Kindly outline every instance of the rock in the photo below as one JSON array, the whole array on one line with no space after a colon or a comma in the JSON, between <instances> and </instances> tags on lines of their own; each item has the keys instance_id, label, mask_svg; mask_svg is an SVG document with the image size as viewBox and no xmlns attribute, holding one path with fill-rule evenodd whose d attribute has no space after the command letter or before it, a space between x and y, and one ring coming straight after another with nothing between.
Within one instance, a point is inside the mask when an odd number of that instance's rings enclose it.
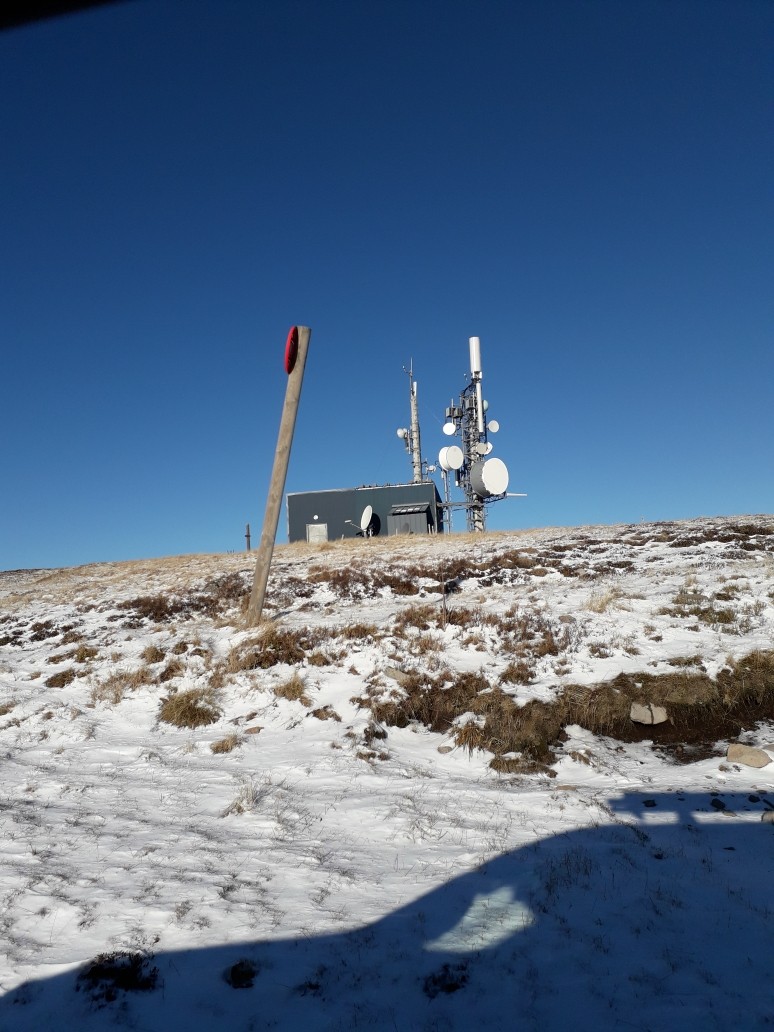
<instances>
[{"instance_id":1,"label":"rock","mask_svg":"<svg viewBox=\"0 0 774 1032\"><path fill-rule=\"evenodd\" d=\"M440 745L437 750L439 754L447 754L451 752L453 748L452 746Z\"/></svg>"},{"instance_id":2,"label":"rock","mask_svg":"<svg viewBox=\"0 0 774 1032\"><path fill-rule=\"evenodd\" d=\"M410 675L396 667L386 666L383 670L384 675L396 681L400 685L406 684L410 679Z\"/></svg>"},{"instance_id":3,"label":"rock","mask_svg":"<svg viewBox=\"0 0 774 1032\"><path fill-rule=\"evenodd\" d=\"M761 816L761 821L765 823L769 823L774 824L774 810L765 810Z\"/></svg>"},{"instance_id":4,"label":"rock","mask_svg":"<svg viewBox=\"0 0 774 1032\"><path fill-rule=\"evenodd\" d=\"M729 761L752 767L759 768L766 766L772 762L768 754L761 749L749 746L739 743L733 743L729 745L727 752L727 758Z\"/></svg>"},{"instance_id":5,"label":"rock","mask_svg":"<svg viewBox=\"0 0 774 1032\"><path fill-rule=\"evenodd\" d=\"M253 735L258 734L262 730L262 726L252 726L244 729L244 734L249 735Z\"/></svg>"},{"instance_id":6,"label":"rock","mask_svg":"<svg viewBox=\"0 0 774 1032\"><path fill-rule=\"evenodd\" d=\"M635 722L652 725L666 722L668 718L667 710L663 707L646 704L632 703L630 714L630 719Z\"/></svg>"}]
</instances>

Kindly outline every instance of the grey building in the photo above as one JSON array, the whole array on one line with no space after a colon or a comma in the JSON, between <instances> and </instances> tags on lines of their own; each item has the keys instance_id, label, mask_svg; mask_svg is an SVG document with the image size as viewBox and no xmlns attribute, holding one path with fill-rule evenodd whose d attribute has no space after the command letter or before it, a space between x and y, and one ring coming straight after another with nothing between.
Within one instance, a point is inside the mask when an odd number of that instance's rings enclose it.
<instances>
[{"instance_id":1,"label":"grey building","mask_svg":"<svg viewBox=\"0 0 774 1032\"><path fill-rule=\"evenodd\" d=\"M350 489L330 490L287 494L288 542L302 541L318 542L362 535L361 522L364 513L370 505L372 512L367 533L372 536L382 535L442 533L444 528L440 494L432 480L419 483L381 486L366 486Z\"/></svg>"}]
</instances>

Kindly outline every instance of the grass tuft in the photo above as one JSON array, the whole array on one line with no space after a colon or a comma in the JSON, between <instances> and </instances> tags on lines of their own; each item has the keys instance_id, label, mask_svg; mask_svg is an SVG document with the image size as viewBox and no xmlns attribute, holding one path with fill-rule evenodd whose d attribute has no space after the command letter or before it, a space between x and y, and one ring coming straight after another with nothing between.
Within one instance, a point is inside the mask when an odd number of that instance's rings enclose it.
<instances>
[{"instance_id":1,"label":"grass tuft","mask_svg":"<svg viewBox=\"0 0 774 1032\"><path fill-rule=\"evenodd\" d=\"M289 701L296 701L307 707L311 706L311 701L306 693L306 685L304 679L295 671L291 677L273 688L274 694Z\"/></svg>"},{"instance_id":2,"label":"grass tuft","mask_svg":"<svg viewBox=\"0 0 774 1032\"><path fill-rule=\"evenodd\" d=\"M214 742L210 746L212 753L217 754L229 753L242 744L243 739L238 735L232 734Z\"/></svg>"},{"instance_id":3,"label":"grass tuft","mask_svg":"<svg viewBox=\"0 0 774 1032\"><path fill-rule=\"evenodd\" d=\"M170 695L162 703L159 712L159 719L178 727L194 728L215 723L220 717L221 713L216 701L215 692L210 688L196 688Z\"/></svg>"}]
</instances>

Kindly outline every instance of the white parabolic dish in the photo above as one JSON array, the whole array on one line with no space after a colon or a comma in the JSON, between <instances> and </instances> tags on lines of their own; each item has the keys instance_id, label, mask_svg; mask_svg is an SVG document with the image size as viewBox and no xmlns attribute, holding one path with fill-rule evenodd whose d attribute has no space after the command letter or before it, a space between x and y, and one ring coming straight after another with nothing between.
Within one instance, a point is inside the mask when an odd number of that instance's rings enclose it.
<instances>
[{"instance_id":1,"label":"white parabolic dish","mask_svg":"<svg viewBox=\"0 0 774 1032\"><path fill-rule=\"evenodd\" d=\"M445 435L450 436L454 435L456 430L456 426L454 422L450 421L444 423L442 428Z\"/></svg>"},{"instance_id":2,"label":"white parabolic dish","mask_svg":"<svg viewBox=\"0 0 774 1032\"><path fill-rule=\"evenodd\" d=\"M460 469L464 462L464 456L462 450L457 446L449 446L441 449L439 453L439 464L443 470L447 472Z\"/></svg>"},{"instance_id":3,"label":"white parabolic dish","mask_svg":"<svg viewBox=\"0 0 774 1032\"><path fill-rule=\"evenodd\" d=\"M371 505L367 505L363 511L360 521L361 530L364 531L369 527L373 514L373 510Z\"/></svg>"},{"instance_id":4,"label":"white parabolic dish","mask_svg":"<svg viewBox=\"0 0 774 1032\"><path fill-rule=\"evenodd\" d=\"M509 482L509 474L505 464L500 458L491 458L476 462L471 466L470 480L474 490L478 496L484 498L505 493Z\"/></svg>"}]
</instances>

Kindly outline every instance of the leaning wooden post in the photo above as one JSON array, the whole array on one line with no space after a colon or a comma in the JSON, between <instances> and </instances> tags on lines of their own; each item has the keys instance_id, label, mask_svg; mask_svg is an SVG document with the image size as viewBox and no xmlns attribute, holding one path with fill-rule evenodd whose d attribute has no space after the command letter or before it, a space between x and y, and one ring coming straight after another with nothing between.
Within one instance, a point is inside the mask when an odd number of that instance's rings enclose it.
<instances>
[{"instance_id":1,"label":"leaning wooden post","mask_svg":"<svg viewBox=\"0 0 774 1032\"><path fill-rule=\"evenodd\" d=\"M247 613L247 626L256 626L260 621L263 607L284 489L311 331L310 327L292 327L287 338L285 353L285 364L288 380L261 536L258 550L251 595Z\"/></svg>"}]
</instances>

